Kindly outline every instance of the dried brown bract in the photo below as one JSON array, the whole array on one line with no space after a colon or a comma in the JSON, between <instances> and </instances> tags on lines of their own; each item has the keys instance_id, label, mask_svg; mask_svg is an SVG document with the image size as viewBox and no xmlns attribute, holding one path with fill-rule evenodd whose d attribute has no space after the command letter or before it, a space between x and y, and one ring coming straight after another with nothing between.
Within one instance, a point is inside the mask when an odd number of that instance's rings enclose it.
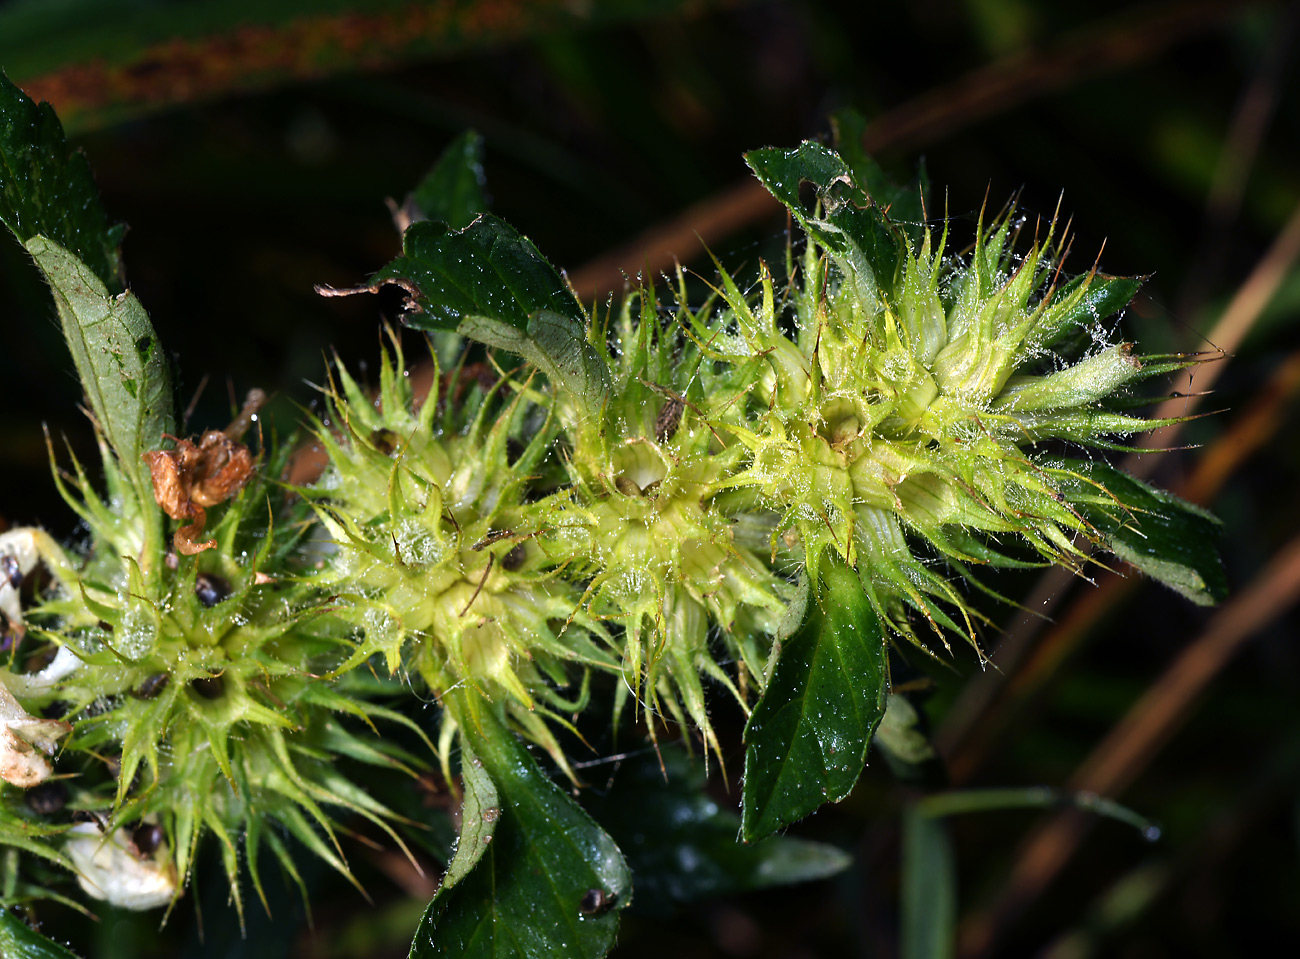
<instances>
[{"instance_id":1,"label":"dried brown bract","mask_svg":"<svg viewBox=\"0 0 1300 959\"><path fill-rule=\"evenodd\" d=\"M174 449L150 451L142 455L150 468L156 502L170 518L190 521L174 533L175 548L180 554L193 555L216 546L216 541L196 542L206 523L206 509L233 497L251 478L255 462L249 448L239 441L266 396L259 390L252 390L238 417L225 431L210 430L204 433L198 444L188 439L177 439Z\"/></svg>"}]
</instances>

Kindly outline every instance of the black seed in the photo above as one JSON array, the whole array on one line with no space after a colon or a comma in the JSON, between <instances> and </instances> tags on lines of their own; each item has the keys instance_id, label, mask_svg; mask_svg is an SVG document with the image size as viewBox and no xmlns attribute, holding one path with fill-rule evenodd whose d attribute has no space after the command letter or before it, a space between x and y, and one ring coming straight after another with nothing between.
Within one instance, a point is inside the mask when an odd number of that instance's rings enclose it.
<instances>
[{"instance_id":1,"label":"black seed","mask_svg":"<svg viewBox=\"0 0 1300 959\"><path fill-rule=\"evenodd\" d=\"M608 911L613 907L617 899L617 895L610 895L598 888L590 888L584 895L579 905L579 910L582 915L587 916L599 915Z\"/></svg>"},{"instance_id":2,"label":"black seed","mask_svg":"<svg viewBox=\"0 0 1300 959\"><path fill-rule=\"evenodd\" d=\"M523 542L517 544L502 557L501 564L504 569L511 572L516 571L524 565L527 557L527 553Z\"/></svg>"},{"instance_id":3,"label":"black seed","mask_svg":"<svg viewBox=\"0 0 1300 959\"><path fill-rule=\"evenodd\" d=\"M106 632L113 632L113 628L112 624L104 620L99 620L97 624L98 628Z\"/></svg>"},{"instance_id":4,"label":"black seed","mask_svg":"<svg viewBox=\"0 0 1300 959\"><path fill-rule=\"evenodd\" d=\"M152 855L163 843L166 837L163 829L159 825L151 823L144 823L133 829L132 840L139 852L146 856Z\"/></svg>"},{"instance_id":5,"label":"black seed","mask_svg":"<svg viewBox=\"0 0 1300 959\"><path fill-rule=\"evenodd\" d=\"M0 556L0 577L7 581L12 588L17 589L21 586L23 575L21 568L17 560L13 555L7 553Z\"/></svg>"},{"instance_id":6,"label":"black seed","mask_svg":"<svg viewBox=\"0 0 1300 959\"><path fill-rule=\"evenodd\" d=\"M398 446L399 436L393 431L383 427L372 432L370 436L370 443L376 450L385 455L391 455Z\"/></svg>"},{"instance_id":7,"label":"black seed","mask_svg":"<svg viewBox=\"0 0 1300 959\"><path fill-rule=\"evenodd\" d=\"M201 604L207 608L211 608L229 596L231 592L230 584L218 575L206 573L199 573L196 579L195 592Z\"/></svg>"},{"instance_id":8,"label":"black seed","mask_svg":"<svg viewBox=\"0 0 1300 959\"><path fill-rule=\"evenodd\" d=\"M136 689L132 691L131 695L138 699L152 699L161 693L166 687L169 681L169 675L165 673L159 673L147 677Z\"/></svg>"},{"instance_id":9,"label":"black seed","mask_svg":"<svg viewBox=\"0 0 1300 959\"><path fill-rule=\"evenodd\" d=\"M214 700L220 698L224 691L224 683L220 675L193 680L190 684L191 689L198 695L205 699Z\"/></svg>"},{"instance_id":10,"label":"black seed","mask_svg":"<svg viewBox=\"0 0 1300 959\"><path fill-rule=\"evenodd\" d=\"M24 798L29 808L39 815L48 816L58 812L66 805L68 798L67 790L63 783L58 781L50 781L38 785L28 790Z\"/></svg>"},{"instance_id":11,"label":"black seed","mask_svg":"<svg viewBox=\"0 0 1300 959\"><path fill-rule=\"evenodd\" d=\"M667 400L657 416L654 430L657 441L663 443L675 433L681 422L684 409L684 403L680 398L672 397Z\"/></svg>"}]
</instances>

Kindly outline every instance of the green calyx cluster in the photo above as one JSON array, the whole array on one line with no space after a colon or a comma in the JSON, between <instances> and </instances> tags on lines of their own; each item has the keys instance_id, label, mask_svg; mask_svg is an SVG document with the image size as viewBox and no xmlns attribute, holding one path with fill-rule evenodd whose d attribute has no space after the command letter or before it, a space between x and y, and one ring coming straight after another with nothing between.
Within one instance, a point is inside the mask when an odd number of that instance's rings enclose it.
<instances>
[{"instance_id":1,"label":"green calyx cluster","mask_svg":"<svg viewBox=\"0 0 1300 959\"><path fill-rule=\"evenodd\" d=\"M1090 477L1091 463L1038 452L1059 441L1078 447L1113 448L1116 439L1167 424L1122 412L1126 386L1188 365L1186 357L1135 357L1129 344L1101 340L1100 323L1131 296L1137 281L1089 273L1065 282L1061 275L1064 238L1056 238L1056 221L1037 225L1027 249L1017 253L1017 236L1026 228L1011 206L987 224L982 214L969 252L955 257L947 251L949 227L891 222L838 156L812 143L793 151L756 151L747 157L755 172L790 206L809 237L794 281L778 296L766 266L760 272L758 297L746 297L724 270L722 294L730 312L714 342L718 359L761 357L743 400L744 421L724 426L745 449L744 466L728 485L757 494L755 504L779 516L774 534L796 534L810 571L830 552L858 570L873 605L898 631L915 638L907 611L920 615L940 638L953 631L975 640L974 612L961 593L961 583L977 585L972 565L1021 565L1032 556L1080 570L1092 546L1108 547L1105 535L1088 517L1098 496L1119 515L1133 508ZM820 170L816 209L804 211L790 187L791 170ZM1054 353L1054 345L1080 331L1099 337L1082 359Z\"/></svg>"},{"instance_id":2,"label":"green calyx cluster","mask_svg":"<svg viewBox=\"0 0 1300 959\"><path fill-rule=\"evenodd\" d=\"M1051 223L1026 242L1014 208L979 223L969 248L952 250L948 224L927 224L919 191L891 193L870 161L813 144L748 154L749 166L800 223L778 275L760 263L747 283L720 267L711 293L695 297L685 272L589 313L529 240L484 210L472 139L450 152L406 209L402 252L366 289L397 283L408 294L408 325L438 333L429 366L408 365L395 335L371 393L336 363L320 415L307 414L307 430L326 463L320 476L292 481L296 442L267 442L254 459L235 428L177 440L169 376L147 316L124 286L108 234L84 165L59 138L40 147L59 155L60 195L87 195L96 222L65 228L0 195L0 214L49 279L101 442L102 485L77 463L54 478L88 533L74 550L31 528L0 534L0 609L9 633L0 700L0 842L72 871L90 895L136 909L175 904L193 870L201 836L215 835L237 904L242 867L261 897L260 850L267 849L301 887L288 837L350 877L336 818L367 821L401 846L402 817L354 781L365 766L416 776L429 760L407 752L390 732L415 736L465 788L461 842L425 922L474 913L472 873L505 809L504 843L536 874L558 855L588 936L608 938L629 891L627 871L612 841L545 777L512 733L541 745L576 785L579 779L563 744L602 682L618 719L631 710L655 739L667 723L697 729L707 753L724 754L709 714L714 690L748 714L743 834L755 839L853 787L888 695L888 639L901 636L929 650L949 632L977 643L977 567L1059 562L1077 570L1105 549L1203 603L1222 594L1215 557L1177 533L1210 518L1073 449L1104 449L1159 422L1132 415L1131 385L1187 364L1183 357L1141 357L1103 330L1139 284L1093 271L1065 280L1063 240ZM760 756L809 753L813 777L790 786ZM808 711L801 704L837 668L840 710ZM7 874L5 897L51 891L49 873ZM584 837L569 850L528 831L554 818ZM50 586L25 606L19 586L38 564L50 571ZM0 107L55 123L0 81ZM441 707L432 737L415 718L431 697ZM29 159L35 146L10 143L0 128L0 151Z\"/></svg>"},{"instance_id":3,"label":"green calyx cluster","mask_svg":"<svg viewBox=\"0 0 1300 959\"><path fill-rule=\"evenodd\" d=\"M461 367L444 377L435 365L427 393L417 397L397 343L381 360L379 397L367 397L341 366L326 418L312 428L330 463L323 477L303 493L313 501L322 526L336 550L316 582L334 591L342 607L339 615L355 628L356 647L334 672L342 674L378 655L392 674L418 680L439 695L463 685L481 697L507 705L516 722L563 764L563 753L545 720L564 723L563 715L581 711L587 699L586 668L614 666L604 632L581 614L572 588L556 572L539 535L546 508L526 501L540 461L548 455L556 433L550 413L529 401L523 386L503 377L485 389ZM448 742L459 718L453 709L441 733Z\"/></svg>"},{"instance_id":4,"label":"green calyx cluster","mask_svg":"<svg viewBox=\"0 0 1300 959\"><path fill-rule=\"evenodd\" d=\"M255 475L222 510L208 533L217 545L192 557L180 556L140 537L143 513L156 505L138 501L113 451L103 446L106 496L98 496L79 462L72 476L55 480L91 535L82 550L71 556L50 543L40 551L54 581L40 604L27 611L22 648L32 651L27 671L3 670L0 682L30 710L59 716L71 726L54 773L36 788L88 819L44 852L76 872L89 895L138 909L172 903L185 888L202 834L219 838L234 900L240 905L240 859L248 863L258 896L264 898L257 868L263 842L295 877L285 832L347 874L330 809L369 819L401 843L388 824L391 813L335 770L332 757L348 756L390 767L403 765L396 752L349 727L389 718L387 710L318 677L345 656L345 632L325 617L322 590L301 577L301 541L311 514ZM2 813L11 829L22 829L36 804L10 793ZM291 448L283 446L260 462L260 475L276 475ZM145 847L125 837L155 827L164 838ZM103 857L117 843L130 869Z\"/></svg>"}]
</instances>

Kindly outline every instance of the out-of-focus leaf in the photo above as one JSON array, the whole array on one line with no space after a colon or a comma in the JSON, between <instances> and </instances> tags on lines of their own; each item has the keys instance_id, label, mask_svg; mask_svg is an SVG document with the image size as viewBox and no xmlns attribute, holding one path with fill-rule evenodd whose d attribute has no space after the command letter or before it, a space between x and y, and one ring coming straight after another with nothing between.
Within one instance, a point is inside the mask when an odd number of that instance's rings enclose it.
<instances>
[{"instance_id":1,"label":"out-of-focus leaf","mask_svg":"<svg viewBox=\"0 0 1300 959\"><path fill-rule=\"evenodd\" d=\"M1154 488L1102 462L1067 460L1062 466L1078 476L1062 483L1062 490L1103 537L1107 549L1148 576L1172 588L1199 605L1212 605L1227 597L1228 585L1216 548L1221 526L1211 514L1166 492Z\"/></svg>"},{"instance_id":2,"label":"out-of-focus leaf","mask_svg":"<svg viewBox=\"0 0 1300 959\"><path fill-rule=\"evenodd\" d=\"M60 121L48 103L37 104L0 73L0 219L23 244L38 236L49 238L86 265L109 291L117 294L125 288L118 249L122 229L110 226L86 158L67 143Z\"/></svg>"},{"instance_id":3,"label":"out-of-focus leaf","mask_svg":"<svg viewBox=\"0 0 1300 959\"><path fill-rule=\"evenodd\" d=\"M451 143L415 189L410 198L420 215L420 219L442 222L454 230L465 229L479 214L487 211L486 179L483 167L483 139L477 132L470 130L464 132Z\"/></svg>"},{"instance_id":4,"label":"out-of-focus leaf","mask_svg":"<svg viewBox=\"0 0 1300 959\"><path fill-rule=\"evenodd\" d=\"M11 910L0 908L0 956L4 959L77 959L76 954L64 946L34 931L18 918Z\"/></svg>"},{"instance_id":5,"label":"out-of-focus leaf","mask_svg":"<svg viewBox=\"0 0 1300 959\"><path fill-rule=\"evenodd\" d=\"M604 398L609 372L586 338L586 317L579 303L555 268L540 254L533 243L500 218L485 213L463 230L448 230L442 223L415 223L404 233L404 254L376 274L370 288L394 282L407 291L414 310L405 321L417 329L451 329L487 345L510 351L535 364L549 379L569 391L590 410L599 410Z\"/></svg>"},{"instance_id":6,"label":"out-of-focus leaf","mask_svg":"<svg viewBox=\"0 0 1300 959\"><path fill-rule=\"evenodd\" d=\"M955 859L946 823L941 818L927 815L912 807L905 811L903 819L900 953L903 959L947 959L955 955L956 889Z\"/></svg>"},{"instance_id":7,"label":"out-of-focus leaf","mask_svg":"<svg viewBox=\"0 0 1300 959\"><path fill-rule=\"evenodd\" d=\"M411 948L412 959L437 956L548 959L594 959L605 955L615 942L619 911L631 901L631 875L615 842L537 766L530 754L487 705L470 695L460 697L461 732L494 784L500 801L500 816L490 843L475 866L452 887L440 890L427 908Z\"/></svg>"},{"instance_id":8,"label":"out-of-focus leaf","mask_svg":"<svg viewBox=\"0 0 1300 959\"><path fill-rule=\"evenodd\" d=\"M827 557L822 563L820 587L808 599L802 624L783 644L773 675L745 728L745 777L742 795L742 836L748 841L759 839L813 812L824 803L845 798L863 770L870 739L885 712L887 691L886 644L882 625L863 591L857 573L837 558Z\"/></svg>"},{"instance_id":9,"label":"out-of-focus leaf","mask_svg":"<svg viewBox=\"0 0 1300 959\"><path fill-rule=\"evenodd\" d=\"M144 452L160 447L164 433L174 433L170 374L165 356L144 309L131 292L111 296L97 275L70 252L48 238L37 235L25 244L50 284L68 345L95 418L123 468L134 484L143 509L150 510L153 500L148 471L141 458Z\"/></svg>"},{"instance_id":10,"label":"out-of-focus leaf","mask_svg":"<svg viewBox=\"0 0 1300 959\"><path fill-rule=\"evenodd\" d=\"M873 741L896 779L911 784L935 786L946 784L946 771L924 728L922 715L907 696L899 693L889 693L885 714L875 733Z\"/></svg>"},{"instance_id":11,"label":"out-of-focus leaf","mask_svg":"<svg viewBox=\"0 0 1300 959\"><path fill-rule=\"evenodd\" d=\"M766 148L747 152L745 160L764 186L791 211L804 229L850 268L863 294L869 301L878 287L892 288L902 261L902 236L854 176L852 169L837 153L812 141L805 141L795 149ZM820 209L810 215L800 202L800 187L805 181L815 186Z\"/></svg>"},{"instance_id":12,"label":"out-of-focus leaf","mask_svg":"<svg viewBox=\"0 0 1300 959\"><path fill-rule=\"evenodd\" d=\"M678 746L661 747L663 770L655 753L623 761L607 794L589 797L584 804L613 837L626 856L635 878L638 911L667 913L676 905L694 902L703 897L826 878L849 866L852 857L833 845L776 836L749 845L738 842L739 816L721 809L705 792L705 770Z\"/></svg>"}]
</instances>

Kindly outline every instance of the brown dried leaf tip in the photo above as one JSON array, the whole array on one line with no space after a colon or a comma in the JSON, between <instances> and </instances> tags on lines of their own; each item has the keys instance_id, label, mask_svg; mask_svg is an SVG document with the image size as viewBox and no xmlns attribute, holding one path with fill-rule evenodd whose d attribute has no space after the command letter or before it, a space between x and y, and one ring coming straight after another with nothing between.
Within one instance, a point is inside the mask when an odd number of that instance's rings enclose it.
<instances>
[{"instance_id":1,"label":"brown dried leaf tip","mask_svg":"<svg viewBox=\"0 0 1300 959\"><path fill-rule=\"evenodd\" d=\"M206 523L206 509L233 497L250 479L255 464L250 449L239 440L252 422L255 413L265 400L265 394L258 390L251 390L239 415L225 431L210 430L204 433L197 445L192 440L169 437L177 442L174 449L149 451L142 455L150 468L156 502L170 518L190 521L174 533L174 544L178 553L192 555L217 546L216 540L196 542Z\"/></svg>"}]
</instances>

